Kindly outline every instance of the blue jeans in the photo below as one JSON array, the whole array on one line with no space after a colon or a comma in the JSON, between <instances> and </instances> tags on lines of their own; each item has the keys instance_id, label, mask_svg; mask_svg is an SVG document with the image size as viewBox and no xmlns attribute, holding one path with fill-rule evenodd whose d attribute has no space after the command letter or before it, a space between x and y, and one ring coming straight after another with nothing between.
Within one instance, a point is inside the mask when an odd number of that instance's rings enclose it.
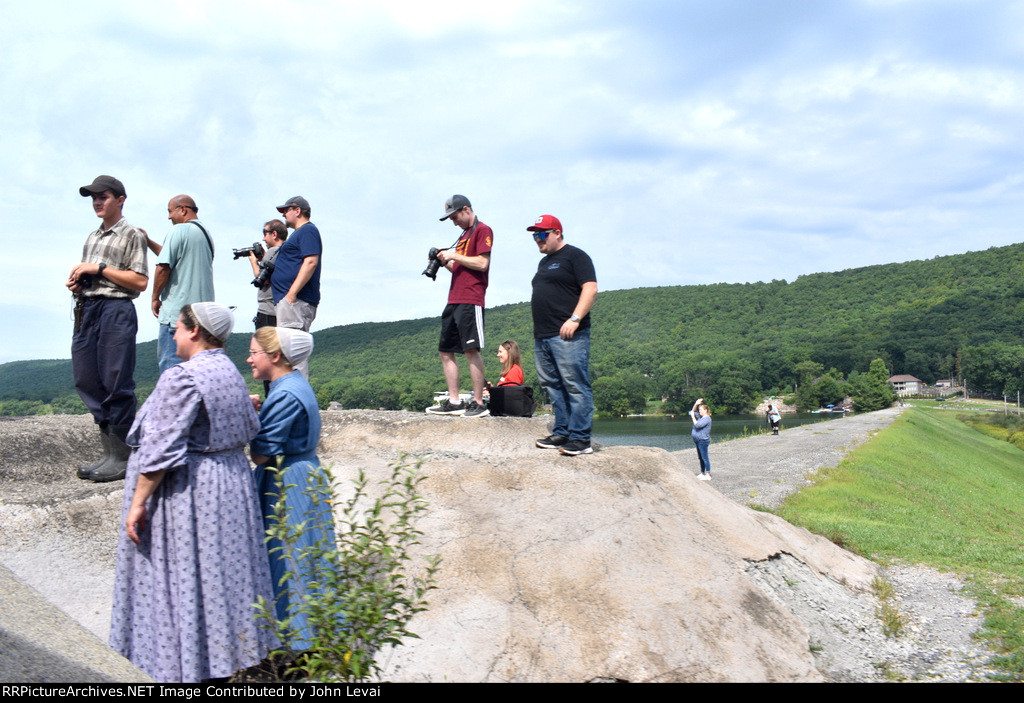
<instances>
[{"instance_id":1,"label":"blue jeans","mask_svg":"<svg viewBox=\"0 0 1024 703\"><path fill-rule=\"evenodd\" d=\"M159 326L157 339L158 349L158 359L159 369L161 374L169 368L185 361L176 355L176 344L173 338L175 330L175 326L171 325L161 324Z\"/></svg>"},{"instance_id":2,"label":"blue jeans","mask_svg":"<svg viewBox=\"0 0 1024 703\"><path fill-rule=\"evenodd\" d=\"M706 473L710 474L711 468L708 452L709 440L694 440L698 454L702 474Z\"/></svg>"},{"instance_id":3,"label":"blue jeans","mask_svg":"<svg viewBox=\"0 0 1024 703\"><path fill-rule=\"evenodd\" d=\"M549 396L555 417L555 424L552 434L584 442L590 442L594 406L589 371L590 328L577 331L572 339L564 340L558 336L542 339L535 339L534 359L539 381Z\"/></svg>"}]
</instances>

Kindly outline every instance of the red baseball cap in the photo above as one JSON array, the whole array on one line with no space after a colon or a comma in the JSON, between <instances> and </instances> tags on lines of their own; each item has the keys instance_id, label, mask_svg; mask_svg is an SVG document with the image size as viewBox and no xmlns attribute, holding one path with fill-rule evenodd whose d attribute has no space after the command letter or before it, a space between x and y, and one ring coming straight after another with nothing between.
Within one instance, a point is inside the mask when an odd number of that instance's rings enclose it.
<instances>
[{"instance_id":1,"label":"red baseball cap","mask_svg":"<svg viewBox=\"0 0 1024 703\"><path fill-rule=\"evenodd\" d=\"M564 231L560 222L557 218L551 215L542 215L536 219L534 225L527 228L527 230L532 232L548 230L558 230L564 232Z\"/></svg>"}]
</instances>

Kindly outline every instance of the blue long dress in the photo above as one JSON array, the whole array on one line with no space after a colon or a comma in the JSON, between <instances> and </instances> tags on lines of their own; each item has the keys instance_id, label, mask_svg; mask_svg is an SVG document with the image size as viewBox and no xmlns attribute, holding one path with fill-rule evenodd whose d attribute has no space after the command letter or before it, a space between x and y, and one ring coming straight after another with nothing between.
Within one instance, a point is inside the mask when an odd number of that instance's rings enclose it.
<instances>
[{"instance_id":1,"label":"blue long dress","mask_svg":"<svg viewBox=\"0 0 1024 703\"><path fill-rule=\"evenodd\" d=\"M130 456L125 484L109 645L159 682L190 682L230 676L233 672L257 664L278 643L272 633L257 620L253 603L261 596L270 600L272 592L260 505L243 446L258 433L258 421L242 377L222 349L198 352L190 360L166 370L137 416L126 441L137 450ZM141 473L167 471L146 505L147 515L138 546L128 538L124 524Z\"/></svg>"},{"instance_id":2,"label":"blue long dress","mask_svg":"<svg viewBox=\"0 0 1024 703\"><path fill-rule=\"evenodd\" d=\"M334 537L333 516L330 505L325 501L315 502L307 492L311 471L321 464L315 452L320 438L321 420L315 395L307 380L296 370L273 381L260 413L261 432L250 444L251 452L274 458L284 470L285 497L290 510L288 522L292 525L308 521L307 530L294 546L298 553L322 540L333 546ZM298 558L298 562L290 562L282 552L273 549L284 546L275 538L267 541L278 618L294 617L291 624L298 634L297 640L292 643L292 649L299 651L309 648L313 634L305 614L289 612L292 603L299 604L304 596L317 590L309 583L308 572L313 565L308 559ZM256 467L255 478L263 510L265 524L269 527L278 495L274 472L268 471L266 464ZM289 570L293 575L282 584L282 578Z\"/></svg>"}]
</instances>

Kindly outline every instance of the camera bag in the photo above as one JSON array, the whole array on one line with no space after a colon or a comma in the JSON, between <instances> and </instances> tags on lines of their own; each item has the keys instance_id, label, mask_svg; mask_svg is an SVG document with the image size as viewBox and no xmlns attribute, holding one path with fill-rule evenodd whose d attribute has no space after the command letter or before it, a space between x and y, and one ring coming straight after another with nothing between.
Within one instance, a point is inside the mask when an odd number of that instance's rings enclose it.
<instances>
[{"instance_id":1,"label":"camera bag","mask_svg":"<svg viewBox=\"0 0 1024 703\"><path fill-rule=\"evenodd\" d=\"M489 390L490 396L488 406L491 416L504 416L527 417L532 416L534 408L533 388L525 385L494 386Z\"/></svg>"}]
</instances>

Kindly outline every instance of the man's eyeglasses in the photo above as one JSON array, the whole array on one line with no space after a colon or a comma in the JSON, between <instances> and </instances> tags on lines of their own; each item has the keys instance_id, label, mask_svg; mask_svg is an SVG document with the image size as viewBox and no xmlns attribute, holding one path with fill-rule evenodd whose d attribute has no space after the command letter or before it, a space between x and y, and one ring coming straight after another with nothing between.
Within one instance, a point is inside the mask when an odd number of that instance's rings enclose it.
<instances>
[{"instance_id":1,"label":"man's eyeglasses","mask_svg":"<svg viewBox=\"0 0 1024 703\"><path fill-rule=\"evenodd\" d=\"M271 234L271 230L264 229L263 231L263 235L267 235Z\"/></svg>"},{"instance_id":2,"label":"man's eyeglasses","mask_svg":"<svg viewBox=\"0 0 1024 703\"><path fill-rule=\"evenodd\" d=\"M545 241L550 234L550 230L541 230L539 231L534 231L532 234L535 241Z\"/></svg>"}]
</instances>

